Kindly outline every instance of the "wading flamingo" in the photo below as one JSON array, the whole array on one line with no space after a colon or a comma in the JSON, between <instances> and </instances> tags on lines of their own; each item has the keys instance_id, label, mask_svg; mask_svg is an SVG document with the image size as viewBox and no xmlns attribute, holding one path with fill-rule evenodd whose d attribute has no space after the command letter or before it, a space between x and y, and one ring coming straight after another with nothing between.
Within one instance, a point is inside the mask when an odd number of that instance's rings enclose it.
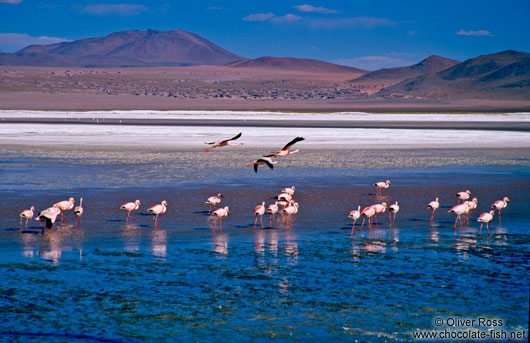
<instances>
[{"instance_id":1,"label":"wading flamingo","mask_svg":"<svg viewBox=\"0 0 530 343\"><path fill-rule=\"evenodd\" d=\"M453 229L456 230L456 225L457 221L460 221L460 227L462 227L461 215L465 214L467 210L467 206L465 203L461 203L463 204L456 205L449 210L448 213L452 212L458 215L457 216L457 217L454 224Z\"/></svg>"},{"instance_id":2,"label":"wading flamingo","mask_svg":"<svg viewBox=\"0 0 530 343\"><path fill-rule=\"evenodd\" d=\"M380 214L385 212L387 207L387 203L385 202L380 203L382 204L375 204L371 205L375 210L375 215L374 215L376 226L378 225L377 220L377 214Z\"/></svg>"},{"instance_id":3,"label":"wading flamingo","mask_svg":"<svg viewBox=\"0 0 530 343\"><path fill-rule=\"evenodd\" d=\"M160 204L155 205L149 208L147 211L155 215L154 219L155 223L155 227L159 225L158 221L158 217L161 213L162 214L166 213L167 207L167 203L164 199Z\"/></svg>"},{"instance_id":4,"label":"wading flamingo","mask_svg":"<svg viewBox=\"0 0 530 343\"><path fill-rule=\"evenodd\" d=\"M263 165L267 165L270 169L274 169L274 165L280 163L277 161L272 161L272 159L268 157L262 157L264 158L260 158L246 165L248 167L253 166L255 173L259 172L258 171L258 166Z\"/></svg>"},{"instance_id":5,"label":"wading flamingo","mask_svg":"<svg viewBox=\"0 0 530 343\"><path fill-rule=\"evenodd\" d=\"M292 187L284 188L282 191L282 193L286 193L292 196L294 196L295 190L295 186L290 186Z\"/></svg>"},{"instance_id":6,"label":"wading flamingo","mask_svg":"<svg viewBox=\"0 0 530 343\"><path fill-rule=\"evenodd\" d=\"M220 230L222 230L222 218L227 216L229 212L229 207L227 206L223 207L225 208L220 208L214 211L213 211L212 215L214 218L214 232L216 229L216 222L217 218L219 218L220 226Z\"/></svg>"},{"instance_id":7,"label":"wading flamingo","mask_svg":"<svg viewBox=\"0 0 530 343\"><path fill-rule=\"evenodd\" d=\"M361 206L359 205L357 209L358 210L353 210L349 213L348 217L352 219L353 221L352 225L351 236L353 236L354 232L356 235L355 229L355 225L356 221L360 218L361 214L360 209L361 211Z\"/></svg>"},{"instance_id":8,"label":"wading flamingo","mask_svg":"<svg viewBox=\"0 0 530 343\"><path fill-rule=\"evenodd\" d=\"M361 232L364 225L365 219L368 218L369 220L369 227L371 230L372 224L372 218L375 214L376 213L375 208L374 208L370 206L369 207L365 207L361 212L361 216L363 216L363 220L360 231L361 229Z\"/></svg>"},{"instance_id":9,"label":"wading flamingo","mask_svg":"<svg viewBox=\"0 0 530 343\"><path fill-rule=\"evenodd\" d=\"M256 227L258 216L260 217L261 228L263 229L263 227L262 218L266 210L265 203L265 201L263 201L261 205L256 206L254 210L255 219L254 228L255 229Z\"/></svg>"},{"instance_id":10,"label":"wading flamingo","mask_svg":"<svg viewBox=\"0 0 530 343\"><path fill-rule=\"evenodd\" d=\"M478 204L478 199L476 198L474 198L470 201L465 201L464 203L468 208L466 212L465 211L466 224L469 224L469 213L473 210L477 208Z\"/></svg>"},{"instance_id":11,"label":"wading flamingo","mask_svg":"<svg viewBox=\"0 0 530 343\"><path fill-rule=\"evenodd\" d=\"M398 212L399 212L400 208L398 204L398 202L397 200L394 204L389 206L389 212L388 210L389 215L390 225L393 225L395 221L395 217ZM390 217L390 216L392 212L393 216L392 220Z\"/></svg>"},{"instance_id":12,"label":"wading flamingo","mask_svg":"<svg viewBox=\"0 0 530 343\"><path fill-rule=\"evenodd\" d=\"M488 234L491 236L488 225L492 221L494 214L494 210L491 210L491 211L483 213L478 217L477 221L481 223L481 226L479 232L479 236L481 236L481 232L483 224L486 223L487 227Z\"/></svg>"},{"instance_id":13,"label":"wading flamingo","mask_svg":"<svg viewBox=\"0 0 530 343\"><path fill-rule=\"evenodd\" d=\"M75 201L73 197L70 197L69 200L65 200L55 203L54 206L55 206L61 210L60 214L62 219L67 220L63 213L66 211L72 210L74 207Z\"/></svg>"},{"instance_id":14,"label":"wading flamingo","mask_svg":"<svg viewBox=\"0 0 530 343\"><path fill-rule=\"evenodd\" d=\"M19 214L20 218L20 233L22 230L22 222L25 217L26 220L26 229L27 231L28 223L29 219L32 219L34 214L35 207L33 206L30 207L32 208L24 210Z\"/></svg>"},{"instance_id":15,"label":"wading flamingo","mask_svg":"<svg viewBox=\"0 0 530 343\"><path fill-rule=\"evenodd\" d=\"M243 145L242 141L234 144L231 144L230 141L236 140L240 138L242 134L243 133L240 133L235 136L229 139L227 139L215 142L206 142L204 143L212 146L210 147L205 149L206 152L210 152L212 150L216 148L221 147L232 145L232 146Z\"/></svg>"},{"instance_id":16,"label":"wading flamingo","mask_svg":"<svg viewBox=\"0 0 530 343\"><path fill-rule=\"evenodd\" d=\"M76 217L76 221L75 225L77 226L80 221L82 214L83 216L84 210L82 206L83 198L80 198L80 202L79 206L75 207L74 212L74 213Z\"/></svg>"},{"instance_id":17,"label":"wading flamingo","mask_svg":"<svg viewBox=\"0 0 530 343\"><path fill-rule=\"evenodd\" d=\"M34 220L38 220L42 227L42 221L46 221L46 229L49 234L49 228L50 230L53 226L56 220L57 216L61 213L61 209L56 206L54 203L53 207L48 208L40 212L36 218ZM42 233L44 230L43 228Z\"/></svg>"},{"instance_id":18,"label":"wading flamingo","mask_svg":"<svg viewBox=\"0 0 530 343\"><path fill-rule=\"evenodd\" d=\"M272 222L275 226L275 214L279 211L278 202L277 200L274 204L270 204L267 209L267 212L271 215L269 216L270 224L269 224L272 228Z\"/></svg>"},{"instance_id":19,"label":"wading flamingo","mask_svg":"<svg viewBox=\"0 0 530 343\"><path fill-rule=\"evenodd\" d=\"M127 211L126 219L127 218L126 222L128 223L128 219L131 218L135 221L137 220L132 216L129 214L133 211L138 209L141 204L140 200L136 200L135 202L128 202L119 207L119 208Z\"/></svg>"},{"instance_id":20,"label":"wading flamingo","mask_svg":"<svg viewBox=\"0 0 530 343\"><path fill-rule=\"evenodd\" d=\"M428 203L427 208L432 210L431 214L431 218L430 221L433 222L433 220L434 212L438 209L440 205L439 203L439 199L437 196L436 199Z\"/></svg>"},{"instance_id":21,"label":"wading flamingo","mask_svg":"<svg viewBox=\"0 0 530 343\"><path fill-rule=\"evenodd\" d=\"M457 204L461 202L459 201L463 201L468 200L471 194L472 193L468 190L465 191L456 193L456 197L458 198Z\"/></svg>"},{"instance_id":22,"label":"wading flamingo","mask_svg":"<svg viewBox=\"0 0 530 343\"><path fill-rule=\"evenodd\" d=\"M375 187L376 185L376 196L381 196L381 190L384 189L388 188L391 183L389 180L386 180L386 182L378 182L373 184Z\"/></svg>"},{"instance_id":23,"label":"wading flamingo","mask_svg":"<svg viewBox=\"0 0 530 343\"><path fill-rule=\"evenodd\" d=\"M215 206L221 202L221 198L223 198L223 195L220 193L216 195L218 196L213 196L209 197L205 203L208 204L209 204L209 214L211 213L212 205L215 210Z\"/></svg>"},{"instance_id":24,"label":"wading flamingo","mask_svg":"<svg viewBox=\"0 0 530 343\"><path fill-rule=\"evenodd\" d=\"M494 202L491 206L493 208L498 210L499 220L500 223L501 219L501 209L506 208L508 203L511 200L507 197L504 197L503 200L498 200Z\"/></svg>"},{"instance_id":25,"label":"wading flamingo","mask_svg":"<svg viewBox=\"0 0 530 343\"><path fill-rule=\"evenodd\" d=\"M289 150L292 146L298 142L302 141L306 138L300 137L296 137L284 146L281 150L277 152L273 152L268 155L263 156L266 157L283 157L287 156L291 154L297 153L301 151L300 149L297 149L293 151L289 151Z\"/></svg>"},{"instance_id":26,"label":"wading flamingo","mask_svg":"<svg viewBox=\"0 0 530 343\"><path fill-rule=\"evenodd\" d=\"M288 206L287 206L282 210L282 214L286 215L287 217L286 223L286 228L291 228L292 230L292 216L298 213L299 208L299 204L298 203L291 200Z\"/></svg>"}]
</instances>

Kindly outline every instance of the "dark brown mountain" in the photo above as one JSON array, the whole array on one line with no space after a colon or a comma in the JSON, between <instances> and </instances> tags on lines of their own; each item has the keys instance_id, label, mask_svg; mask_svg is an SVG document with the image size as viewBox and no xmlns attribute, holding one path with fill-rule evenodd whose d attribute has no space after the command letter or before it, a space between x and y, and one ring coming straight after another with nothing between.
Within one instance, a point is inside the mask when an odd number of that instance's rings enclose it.
<instances>
[{"instance_id":1,"label":"dark brown mountain","mask_svg":"<svg viewBox=\"0 0 530 343\"><path fill-rule=\"evenodd\" d=\"M273 57L268 56L255 59L244 60L227 64L227 66L238 68L253 68L268 69L300 71L313 72L320 72L351 73L356 73L363 74L367 71L351 67L343 66L321 61L310 59L283 57Z\"/></svg>"},{"instance_id":2,"label":"dark brown mountain","mask_svg":"<svg viewBox=\"0 0 530 343\"><path fill-rule=\"evenodd\" d=\"M402 81L408 78L441 71L460 63L460 61L446 58L435 55L432 55L416 64L410 66L393 68L388 68L382 69L365 74L354 81L375 80L391 80Z\"/></svg>"},{"instance_id":3,"label":"dark brown mountain","mask_svg":"<svg viewBox=\"0 0 530 343\"><path fill-rule=\"evenodd\" d=\"M60 66L65 67L124 67L173 66L196 65L223 65L230 62L242 60L243 58L222 48L199 36L183 30L163 31L152 30L142 31L134 30L113 33L103 37L90 38L47 45L37 45L29 46L12 54L1 54L0 59L0 65Z\"/></svg>"},{"instance_id":4,"label":"dark brown mountain","mask_svg":"<svg viewBox=\"0 0 530 343\"><path fill-rule=\"evenodd\" d=\"M512 99L530 99L530 54L509 50L503 52L481 56L469 59L450 68L437 73L429 74L406 80L397 84L387 87L380 91L378 95L389 96L410 96L430 98L477 98Z\"/></svg>"}]
</instances>

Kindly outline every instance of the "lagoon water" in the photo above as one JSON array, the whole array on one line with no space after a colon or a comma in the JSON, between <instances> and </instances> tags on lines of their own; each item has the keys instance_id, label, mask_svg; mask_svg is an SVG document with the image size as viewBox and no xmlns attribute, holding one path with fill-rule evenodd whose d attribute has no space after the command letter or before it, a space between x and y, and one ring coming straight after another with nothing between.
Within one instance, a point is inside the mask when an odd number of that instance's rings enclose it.
<instances>
[{"instance_id":1,"label":"lagoon water","mask_svg":"<svg viewBox=\"0 0 530 343\"><path fill-rule=\"evenodd\" d=\"M273 171L262 167L257 174L243 165L271 149L243 147L224 148L208 154L197 148L58 145L5 145L0 148L0 310L0 340L8 342L178 342L305 341L410 342L416 330L436 330L435 318L501 318L507 331L528 331L530 256L530 148L475 149L425 149L305 148L301 143L302 152L282 160ZM84 198L85 213L79 227L73 227L73 213L67 213L68 221L58 223L49 234L42 234L37 221L30 221L29 230L19 233L18 212L33 205L39 210L71 196ZM268 216L264 216L265 229L253 229L253 208L291 184L296 186L295 198L301 205L292 229L287 231L282 219L270 228ZM401 209L391 227L386 213L379 217L379 225L350 236L349 210L380 201L399 202ZM456 203L455 192L467 189L480 200L478 209L470 215L469 224L453 232L454 215L446 212ZM220 191L224 196L221 204L231 208L221 230L214 231L204 200ZM506 195L512 200L502 212L502 222L495 216L489 237L485 228L478 237L478 215ZM160 228L155 228L146 208L167 199L168 212L160 217ZM125 213L118 209L122 202L142 200L135 222L125 223ZM434 223L429 223L430 212L424 206L438 195L442 208L436 212ZM393 183L378 199L371 183L388 179Z\"/></svg>"}]
</instances>

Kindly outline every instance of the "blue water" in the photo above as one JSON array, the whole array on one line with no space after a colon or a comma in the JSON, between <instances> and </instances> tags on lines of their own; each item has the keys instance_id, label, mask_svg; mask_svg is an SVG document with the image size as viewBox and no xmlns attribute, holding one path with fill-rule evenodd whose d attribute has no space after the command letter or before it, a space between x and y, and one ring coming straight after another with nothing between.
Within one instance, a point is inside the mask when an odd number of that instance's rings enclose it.
<instances>
[{"instance_id":1,"label":"blue water","mask_svg":"<svg viewBox=\"0 0 530 343\"><path fill-rule=\"evenodd\" d=\"M8 342L121 342L298 341L311 342L338 341L381 342L412 341L412 331L436 329L433 322L436 317L502 318L505 330L528 330L530 249L529 214L530 194L529 150L357 151L324 151L323 158L315 160L313 151L282 162L274 171L263 169L257 174L242 165L256 153L228 151L206 157L198 152L143 151L137 154L117 151L21 151L0 150L0 314L0 340ZM68 222L59 222L50 234L41 234L37 222L31 221L29 230L19 234L18 212L33 205L39 210L71 196L84 198L85 214L78 229L72 226L73 216L68 212ZM296 185L295 197L301 206L290 231L282 220L269 228L269 217L264 217L265 228L253 230L253 208L264 200L268 203L281 188ZM366 227L350 238L351 221L346 216L351 209L381 201L392 203L398 199L401 209L391 227L386 213L378 219L380 224L371 231ZM479 207L461 230L453 231L454 216L446 212L456 202L454 193L468 188L479 200ZM506 196L512 200L502 214L502 223L495 216L489 237L485 229L479 238L477 218L495 200ZM231 208L221 230L214 231L204 200L222 191L224 204ZM143 202L134 223L125 224L125 214L117 209L122 203L139 199ZM155 229L146 209L164 199L169 203L168 212L160 218L160 227ZM431 225L426 204L439 195L442 206ZM391 179L391 187L377 200L372 182Z\"/></svg>"}]
</instances>

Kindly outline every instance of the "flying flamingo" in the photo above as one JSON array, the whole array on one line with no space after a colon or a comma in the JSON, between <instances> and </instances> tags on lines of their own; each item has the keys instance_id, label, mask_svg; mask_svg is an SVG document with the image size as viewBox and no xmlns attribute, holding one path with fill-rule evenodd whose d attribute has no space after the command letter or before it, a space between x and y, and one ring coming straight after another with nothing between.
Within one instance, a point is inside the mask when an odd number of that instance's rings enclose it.
<instances>
[{"instance_id":1,"label":"flying flamingo","mask_svg":"<svg viewBox=\"0 0 530 343\"><path fill-rule=\"evenodd\" d=\"M477 198L473 198L472 201L466 201L464 202L468 208L469 209L465 212L466 224L469 224L469 219L468 221L470 211L471 211L477 208L478 204L478 200Z\"/></svg>"},{"instance_id":2,"label":"flying flamingo","mask_svg":"<svg viewBox=\"0 0 530 343\"><path fill-rule=\"evenodd\" d=\"M431 217L430 221L433 222L433 220L434 212L438 209L440 205L439 203L439 199L437 196L436 199L433 201L429 202L429 205L428 203L427 208L432 210Z\"/></svg>"},{"instance_id":3,"label":"flying flamingo","mask_svg":"<svg viewBox=\"0 0 530 343\"><path fill-rule=\"evenodd\" d=\"M297 213L299 209L299 204L297 203L292 200L288 203L290 204L282 210L282 214L287 215L287 221L286 219L287 227L285 228L292 228L292 216L296 214Z\"/></svg>"},{"instance_id":4,"label":"flying flamingo","mask_svg":"<svg viewBox=\"0 0 530 343\"><path fill-rule=\"evenodd\" d=\"M277 200L274 204L270 204L267 208L267 212L271 214L272 215L268 218L270 219L270 224L268 225L272 226L271 223L271 219L273 224L276 225L274 217L276 213L277 213L279 209L278 205L278 201Z\"/></svg>"},{"instance_id":5,"label":"flying flamingo","mask_svg":"<svg viewBox=\"0 0 530 343\"><path fill-rule=\"evenodd\" d=\"M221 202L221 198L224 196L220 193L216 195L218 196L213 196L209 197L205 203L208 204L209 204L209 215L211 212L212 206L213 206L215 210L215 205L219 204Z\"/></svg>"},{"instance_id":6,"label":"flying flamingo","mask_svg":"<svg viewBox=\"0 0 530 343\"><path fill-rule=\"evenodd\" d=\"M468 209L466 204L465 203L461 203L463 204L456 205L449 210L448 213L452 212L458 215L457 216L457 217L454 224L453 229L456 230L456 224L459 219L460 221L460 227L462 227L461 215L465 214L467 210Z\"/></svg>"},{"instance_id":7,"label":"flying flamingo","mask_svg":"<svg viewBox=\"0 0 530 343\"><path fill-rule=\"evenodd\" d=\"M260 158L246 165L248 167L253 166L255 173L259 172L258 171L258 166L263 165L267 165L270 169L274 169L274 165L280 163L277 161L272 161L272 159L268 157L262 157L264 158Z\"/></svg>"},{"instance_id":8,"label":"flying flamingo","mask_svg":"<svg viewBox=\"0 0 530 343\"><path fill-rule=\"evenodd\" d=\"M216 222L217 218L219 218L220 224L220 230L222 230L222 218L227 216L229 212L229 207L227 206L223 207L225 208L220 208L214 211L213 211L212 215L214 218L214 232L216 229Z\"/></svg>"},{"instance_id":9,"label":"flying flamingo","mask_svg":"<svg viewBox=\"0 0 530 343\"><path fill-rule=\"evenodd\" d=\"M361 211L361 206L359 205L357 209L358 210L353 210L349 213L348 217L352 219L353 221L351 235L352 237L355 232L356 235L355 229L355 225L356 221L360 218L361 214L360 209Z\"/></svg>"},{"instance_id":10,"label":"flying flamingo","mask_svg":"<svg viewBox=\"0 0 530 343\"><path fill-rule=\"evenodd\" d=\"M128 223L128 219L131 218L135 221L137 220L132 216L129 214L133 211L138 209L141 204L140 200L136 200L135 202L128 202L119 207L119 208L127 211L126 219L127 218L126 222Z\"/></svg>"},{"instance_id":11,"label":"flying flamingo","mask_svg":"<svg viewBox=\"0 0 530 343\"><path fill-rule=\"evenodd\" d=\"M494 210L491 210L491 211L483 213L478 217L477 221L482 223L480 228L479 235L480 237L483 224L486 223L487 225L488 234L491 236L491 234L488 227L489 223L492 221L494 214Z\"/></svg>"},{"instance_id":12,"label":"flying flamingo","mask_svg":"<svg viewBox=\"0 0 530 343\"><path fill-rule=\"evenodd\" d=\"M75 225L77 226L79 221L80 224L81 215L82 217L84 210L82 206L83 198L80 198L80 202L79 206L75 207L74 212L76 217L76 221Z\"/></svg>"},{"instance_id":13,"label":"flying flamingo","mask_svg":"<svg viewBox=\"0 0 530 343\"><path fill-rule=\"evenodd\" d=\"M241 142L233 144L230 143L230 141L239 139L241 137L242 133L240 133L235 136L229 139L219 141L215 142L206 142L205 144L211 145L211 147L205 149L206 152L209 152L214 149L220 147L228 146L230 145L234 146L239 145L243 145L243 143Z\"/></svg>"},{"instance_id":14,"label":"flying flamingo","mask_svg":"<svg viewBox=\"0 0 530 343\"><path fill-rule=\"evenodd\" d=\"M164 199L160 204L155 205L149 208L147 211L153 214L155 214L154 220L155 222L155 227L159 226L158 220L157 220L159 215L165 213L167 209L167 203Z\"/></svg>"},{"instance_id":15,"label":"flying flamingo","mask_svg":"<svg viewBox=\"0 0 530 343\"><path fill-rule=\"evenodd\" d=\"M499 218L499 223L501 220L501 209L505 208L507 207L507 203L511 200L507 197L504 197L503 200L498 200L494 202L491 206L493 208L498 210Z\"/></svg>"},{"instance_id":16,"label":"flying flamingo","mask_svg":"<svg viewBox=\"0 0 530 343\"><path fill-rule=\"evenodd\" d=\"M387 207L387 203L385 202L380 203L382 204L374 204L370 206L375 208L375 220L377 226L377 214L383 213L385 212Z\"/></svg>"},{"instance_id":17,"label":"flying flamingo","mask_svg":"<svg viewBox=\"0 0 530 343\"><path fill-rule=\"evenodd\" d=\"M387 182L378 182L373 184L375 187L376 185L376 196L381 196L381 190L384 189L388 188L391 182L388 180L385 181Z\"/></svg>"},{"instance_id":18,"label":"flying flamingo","mask_svg":"<svg viewBox=\"0 0 530 343\"><path fill-rule=\"evenodd\" d=\"M64 216L63 212L71 210L75 207L74 206L75 201L73 197L70 197L69 200L65 200L58 202L55 204L54 205L61 210L61 213L60 214L62 219L66 220L68 219Z\"/></svg>"},{"instance_id":19,"label":"flying flamingo","mask_svg":"<svg viewBox=\"0 0 530 343\"><path fill-rule=\"evenodd\" d=\"M393 205L389 206L389 212L388 210L389 215L390 225L392 225L395 221L395 217L398 212L399 212L400 208L398 204L398 201L396 201ZM390 218L391 213L393 213L393 219Z\"/></svg>"},{"instance_id":20,"label":"flying flamingo","mask_svg":"<svg viewBox=\"0 0 530 343\"><path fill-rule=\"evenodd\" d=\"M361 212L360 214L364 217L363 220L360 231L361 229L361 232L366 218L370 219L369 220L369 227L371 230L372 224L372 218L375 214L376 213L375 208L374 208L370 206L369 207L365 207Z\"/></svg>"},{"instance_id":21,"label":"flying flamingo","mask_svg":"<svg viewBox=\"0 0 530 343\"><path fill-rule=\"evenodd\" d=\"M255 219L254 230L256 227L258 216L260 217L261 228L263 229L262 217L266 211L265 202L264 200L261 205L256 206L254 210Z\"/></svg>"},{"instance_id":22,"label":"flying flamingo","mask_svg":"<svg viewBox=\"0 0 530 343\"><path fill-rule=\"evenodd\" d=\"M24 217L26 220L26 231L27 229L29 219L32 219L34 214L35 207L33 206L30 207L32 208L24 210L19 214L20 218L20 233L22 230L22 221Z\"/></svg>"},{"instance_id":23,"label":"flying flamingo","mask_svg":"<svg viewBox=\"0 0 530 343\"><path fill-rule=\"evenodd\" d=\"M295 191L295 186L291 186L293 187L284 188L282 191L282 193L286 193L292 196L294 195Z\"/></svg>"},{"instance_id":24,"label":"flying flamingo","mask_svg":"<svg viewBox=\"0 0 530 343\"><path fill-rule=\"evenodd\" d=\"M40 212L36 218L34 219L40 222L45 221L46 221L46 229L49 234L49 229L52 228L56 220L57 216L61 213L61 209L54 204L53 207L48 208Z\"/></svg>"},{"instance_id":25,"label":"flying flamingo","mask_svg":"<svg viewBox=\"0 0 530 343\"><path fill-rule=\"evenodd\" d=\"M302 141L306 138L300 137L296 137L284 146L281 150L277 152L273 152L268 155L263 156L266 157L283 157L287 156L291 154L297 153L301 151L300 149L297 149L293 151L289 151L289 150L292 146L298 142Z\"/></svg>"},{"instance_id":26,"label":"flying flamingo","mask_svg":"<svg viewBox=\"0 0 530 343\"><path fill-rule=\"evenodd\" d=\"M468 190L465 191L456 193L456 197L458 198L457 204L460 203L461 200L462 202L469 199L471 192Z\"/></svg>"}]
</instances>

